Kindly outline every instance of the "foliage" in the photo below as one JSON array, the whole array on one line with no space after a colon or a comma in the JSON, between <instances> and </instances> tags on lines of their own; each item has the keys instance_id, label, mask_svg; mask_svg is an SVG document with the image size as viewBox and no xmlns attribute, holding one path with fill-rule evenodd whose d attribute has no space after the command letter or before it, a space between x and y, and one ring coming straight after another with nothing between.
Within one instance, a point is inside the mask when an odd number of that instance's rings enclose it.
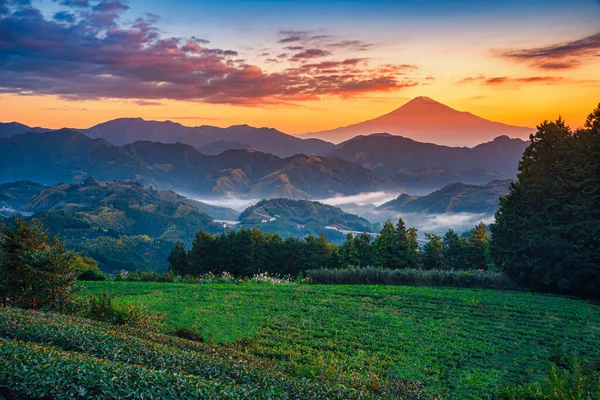
<instances>
[{"instance_id":1,"label":"foliage","mask_svg":"<svg viewBox=\"0 0 600 400\"><path fill-rule=\"evenodd\" d=\"M89 294L87 307L81 310L81 314L98 321L106 322L117 325L124 325L151 330L156 330L160 328L162 321L161 317L150 313L143 305L133 305L129 304L123 305L115 303L115 295L108 292L101 292L97 294Z\"/></svg>"},{"instance_id":2,"label":"foliage","mask_svg":"<svg viewBox=\"0 0 600 400\"><path fill-rule=\"evenodd\" d=\"M565 399L580 400L596 400L600 399L600 371L591 365L584 365L584 363L574 361L566 368L552 366L546 377L542 381L531 383L511 386L504 389L498 398L505 400L561 400Z\"/></svg>"},{"instance_id":3,"label":"foliage","mask_svg":"<svg viewBox=\"0 0 600 400\"><path fill-rule=\"evenodd\" d=\"M169 257L170 271L178 275L193 275L198 276L208 273L220 274L226 272L235 276L244 277L256 275L262 272L274 274L297 276L300 272L307 269L337 265L337 248L328 242L324 235L317 237L310 235L302 240L291 237L284 240L277 234L268 233L264 234L260 229L242 229L212 236L209 232L201 231L197 233L191 249L186 253L182 245L176 246ZM187 263L181 261L185 259Z\"/></svg>"},{"instance_id":4,"label":"foliage","mask_svg":"<svg viewBox=\"0 0 600 400\"><path fill-rule=\"evenodd\" d=\"M492 290L372 285L272 285L245 284L191 285L162 283L90 282L85 285L94 293L107 290L116 294L117 301L129 304L145 304L149 311L165 315L167 329L187 327L199 329L207 347L216 342L220 351L236 349L246 355L269 361L272 371L283 369L291 376L322 382L333 382L354 388L389 390L406 382L423 382L426 392L421 398L493 399L505 386L542 381L552 365L559 366L563 363L555 354L562 352L585 362L594 362L598 355L597 345L600 340L600 306L576 299L530 293ZM222 362L224 358L213 356L214 361ZM133 341L131 352L139 350ZM405 398L397 394L388 398Z\"/></svg>"},{"instance_id":5,"label":"foliage","mask_svg":"<svg viewBox=\"0 0 600 400\"><path fill-rule=\"evenodd\" d=\"M514 289L515 285L506 275L500 272L482 271L466 271L433 269L429 270L417 269L390 269L374 267L359 268L329 269L308 270L304 273L311 283L320 284L376 284L422 286L437 286L496 289Z\"/></svg>"},{"instance_id":6,"label":"foliage","mask_svg":"<svg viewBox=\"0 0 600 400\"><path fill-rule=\"evenodd\" d=\"M4 305L8 303L16 306L38 310L45 307L61 309L72 301L77 288L74 284L81 271L75 253L66 249L65 244L56 237L49 239L49 233L33 220L28 222L17 217L12 228L4 225L0 226L0 295Z\"/></svg>"},{"instance_id":7,"label":"foliage","mask_svg":"<svg viewBox=\"0 0 600 400\"><path fill-rule=\"evenodd\" d=\"M600 122L600 107L588 117L584 128L573 132L562 119L552 122L546 121L539 125L536 134L530 137L530 144L523 154L517 181L511 186L509 195L501 199L495 223L492 227L492 241L491 248L496 264L520 284L539 290L582 296L600 297Z\"/></svg>"},{"instance_id":8,"label":"foliage","mask_svg":"<svg viewBox=\"0 0 600 400\"><path fill-rule=\"evenodd\" d=\"M106 280L106 275L101 272L95 260L90 257L84 257L78 254L75 261L79 268L81 272L77 279L84 281L101 281Z\"/></svg>"}]
</instances>

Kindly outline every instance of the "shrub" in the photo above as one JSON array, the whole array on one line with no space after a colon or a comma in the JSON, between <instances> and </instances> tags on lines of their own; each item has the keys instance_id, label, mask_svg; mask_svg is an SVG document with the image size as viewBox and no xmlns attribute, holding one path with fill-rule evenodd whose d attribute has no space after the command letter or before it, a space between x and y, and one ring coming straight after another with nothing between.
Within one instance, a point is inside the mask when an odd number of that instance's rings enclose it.
<instances>
[{"instance_id":1,"label":"shrub","mask_svg":"<svg viewBox=\"0 0 600 400\"><path fill-rule=\"evenodd\" d=\"M539 382L514 386L506 388L501 392L499 398L505 400L515 400L520 399L535 400L555 400L570 399L585 400L600 399L600 371L596 370L590 365L585 365L580 362L575 361L567 368L559 368L552 366L545 379Z\"/></svg>"},{"instance_id":2,"label":"shrub","mask_svg":"<svg viewBox=\"0 0 600 400\"><path fill-rule=\"evenodd\" d=\"M98 321L106 322L118 325L123 325L151 330L158 330L162 324L162 318L157 315L149 313L143 306L129 305L131 304L121 305L114 303L114 295L107 292L101 292L97 295L89 294L87 310L82 314Z\"/></svg>"},{"instance_id":3,"label":"shrub","mask_svg":"<svg viewBox=\"0 0 600 400\"><path fill-rule=\"evenodd\" d=\"M180 338L199 342L204 342L204 339L201 334L199 330L189 327L180 327L175 329L172 333L176 336Z\"/></svg>"},{"instance_id":4,"label":"shrub","mask_svg":"<svg viewBox=\"0 0 600 400\"><path fill-rule=\"evenodd\" d=\"M374 267L367 267L363 268L323 269L306 271L306 278L310 283L321 284L381 284L392 285L437 286L501 289L514 289L515 285L506 275L500 272L486 271L481 270L471 271L408 269L389 269Z\"/></svg>"}]
</instances>

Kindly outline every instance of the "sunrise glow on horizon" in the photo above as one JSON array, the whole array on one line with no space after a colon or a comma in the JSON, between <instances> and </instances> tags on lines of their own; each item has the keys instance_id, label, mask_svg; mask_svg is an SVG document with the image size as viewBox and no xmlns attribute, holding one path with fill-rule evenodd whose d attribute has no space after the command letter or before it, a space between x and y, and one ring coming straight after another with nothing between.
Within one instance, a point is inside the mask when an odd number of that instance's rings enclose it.
<instances>
[{"instance_id":1,"label":"sunrise glow on horizon","mask_svg":"<svg viewBox=\"0 0 600 400\"><path fill-rule=\"evenodd\" d=\"M455 109L507 124L532 127L544 120L562 116L573 127L582 125L588 112L598 104L600 89L600 1L511 1L491 5L484 2L424 1L357 1L353 2L283 1L175 1L173 5L150 0L61 0L0 0L0 122L17 121L31 126L84 128L119 117L141 117L148 120L172 120L189 126L204 125L227 126L241 124L273 127L287 133L313 132L352 124L388 113L416 96L428 96Z\"/></svg>"}]
</instances>

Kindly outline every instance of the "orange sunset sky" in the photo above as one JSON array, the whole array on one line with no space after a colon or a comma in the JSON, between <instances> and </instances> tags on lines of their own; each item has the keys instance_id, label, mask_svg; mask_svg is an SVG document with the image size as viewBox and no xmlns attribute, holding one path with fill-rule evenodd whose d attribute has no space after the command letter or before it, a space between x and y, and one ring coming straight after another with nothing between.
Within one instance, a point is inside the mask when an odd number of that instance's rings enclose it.
<instances>
[{"instance_id":1,"label":"orange sunset sky","mask_svg":"<svg viewBox=\"0 0 600 400\"><path fill-rule=\"evenodd\" d=\"M387 113L416 96L427 96L461 111L469 111L486 119L528 127L561 114L573 128L582 124L590 111L600 103L600 1L556 1L508 2L492 6L475 2L408 1L343 2L281 1L174 2L172 6L156 1L108 1L66 0L61 2L0 0L0 122L17 121L31 126L84 128L117 117L141 117L154 120L172 120L187 125L208 125L226 126L238 124L273 127L290 134L325 130L366 120Z\"/></svg>"}]
</instances>

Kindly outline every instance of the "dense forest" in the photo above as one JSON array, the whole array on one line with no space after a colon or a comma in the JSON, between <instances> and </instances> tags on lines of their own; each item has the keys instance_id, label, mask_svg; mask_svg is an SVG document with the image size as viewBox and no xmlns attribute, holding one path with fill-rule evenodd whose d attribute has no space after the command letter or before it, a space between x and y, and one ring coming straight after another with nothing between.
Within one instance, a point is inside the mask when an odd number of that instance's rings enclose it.
<instances>
[{"instance_id":1,"label":"dense forest","mask_svg":"<svg viewBox=\"0 0 600 400\"><path fill-rule=\"evenodd\" d=\"M249 276L263 272L275 274L296 276L308 270L323 268L334 268L375 266L392 269L411 268L438 269L487 269L489 262L489 238L486 225L482 223L477 226L463 238L450 229L443 237L432 234L426 234L427 242L422 245L418 241L416 228L406 228L404 221L400 219L395 226L389 220L383 227L378 236L374 238L367 232L357 235L348 233L342 245L338 247L328 241L325 235L315 236L309 235L301 239L290 236L284 240L277 234L265 233L258 229L243 229L222 234L213 235L204 231L198 232L189 251L186 250L183 242L178 242L169 256L170 271L182 275L201 275L207 273L221 273L225 272L239 276Z\"/></svg>"}]
</instances>

